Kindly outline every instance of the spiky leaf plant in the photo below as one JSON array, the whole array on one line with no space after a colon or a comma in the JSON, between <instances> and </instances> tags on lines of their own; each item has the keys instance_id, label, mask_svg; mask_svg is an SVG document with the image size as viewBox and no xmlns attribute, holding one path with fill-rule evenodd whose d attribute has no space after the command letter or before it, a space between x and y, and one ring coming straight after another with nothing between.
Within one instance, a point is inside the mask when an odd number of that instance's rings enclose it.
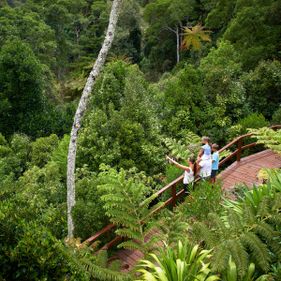
<instances>
[{"instance_id":1,"label":"spiky leaf plant","mask_svg":"<svg viewBox=\"0 0 281 281\"><path fill-rule=\"evenodd\" d=\"M153 281L200 281L212 281L219 280L219 277L211 273L209 261L211 255L211 251L205 250L200 250L199 245L191 246L188 242L183 243L179 240L176 249L174 249L166 245L164 250L157 256L154 254L150 254L152 261L146 260L142 260L140 263L140 269L137 271L141 273L140 280Z\"/></svg>"},{"instance_id":2,"label":"spiky leaf plant","mask_svg":"<svg viewBox=\"0 0 281 281\"><path fill-rule=\"evenodd\" d=\"M228 262L228 266L226 271L224 275L223 273L222 280L227 281L269 281L271 277L268 275L262 275L256 278L255 277L255 264L253 263L251 263L248 267L246 274L243 278L239 278L239 276L236 264L235 263L232 259L232 257L230 257Z\"/></svg>"},{"instance_id":3,"label":"spiky leaf plant","mask_svg":"<svg viewBox=\"0 0 281 281\"><path fill-rule=\"evenodd\" d=\"M128 239L117 246L132 249L138 249L144 253L150 250L154 247L157 240L157 235L153 232L152 216L150 215L154 209L159 207L162 203L157 204L150 208L150 203L155 199L157 195L152 195L152 189L144 185L142 181L137 177L129 177L122 168L119 173L115 169L102 165L102 171L99 175L99 179L100 183L98 189L101 195L101 199L104 203L104 209L111 222L117 226L116 234Z\"/></svg>"}]
</instances>

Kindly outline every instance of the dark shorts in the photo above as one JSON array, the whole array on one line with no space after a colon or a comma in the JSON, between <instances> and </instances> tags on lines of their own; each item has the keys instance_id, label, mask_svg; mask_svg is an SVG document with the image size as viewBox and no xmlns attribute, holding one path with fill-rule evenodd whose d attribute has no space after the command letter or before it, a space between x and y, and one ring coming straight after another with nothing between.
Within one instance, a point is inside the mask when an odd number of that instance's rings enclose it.
<instances>
[{"instance_id":1,"label":"dark shorts","mask_svg":"<svg viewBox=\"0 0 281 281\"><path fill-rule=\"evenodd\" d=\"M188 184L183 184L183 185L185 192L186 195L189 195L191 190L193 190L193 182L192 182Z\"/></svg>"},{"instance_id":2,"label":"dark shorts","mask_svg":"<svg viewBox=\"0 0 281 281\"><path fill-rule=\"evenodd\" d=\"M218 170L212 170L211 173L211 178L215 178L217 174Z\"/></svg>"}]
</instances>

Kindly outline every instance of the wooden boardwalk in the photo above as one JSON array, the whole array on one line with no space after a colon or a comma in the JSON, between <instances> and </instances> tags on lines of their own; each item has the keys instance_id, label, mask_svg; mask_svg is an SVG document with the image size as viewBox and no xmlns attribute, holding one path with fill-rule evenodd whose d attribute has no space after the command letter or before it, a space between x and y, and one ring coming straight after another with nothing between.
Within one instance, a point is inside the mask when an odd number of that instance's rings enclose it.
<instances>
[{"instance_id":1,"label":"wooden boardwalk","mask_svg":"<svg viewBox=\"0 0 281 281\"><path fill-rule=\"evenodd\" d=\"M245 184L249 187L253 186L254 184L258 184L257 176L260 169L265 168L281 168L281 156L274 153L270 150L266 150L261 152L260 152L247 157L241 159L239 162L235 162L227 168L221 173L220 173L219 177L222 181L222 189L227 190L233 189L235 185L240 184Z\"/></svg>"},{"instance_id":2,"label":"wooden boardwalk","mask_svg":"<svg viewBox=\"0 0 281 281\"><path fill-rule=\"evenodd\" d=\"M245 184L250 187L258 183L257 175L260 169L265 168L281 168L281 156L274 153L270 150L266 150L241 159L239 162L235 162L227 168L221 173L220 173L219 177L222 182L222 188L225 190L230 190L238 184ZM114 259L117 259L121 261L121 267L123 272L130 271L139 260L143 258L143 255L140 251L123 249L118 251L114 257Z\"/></svg>"}]
</instances>

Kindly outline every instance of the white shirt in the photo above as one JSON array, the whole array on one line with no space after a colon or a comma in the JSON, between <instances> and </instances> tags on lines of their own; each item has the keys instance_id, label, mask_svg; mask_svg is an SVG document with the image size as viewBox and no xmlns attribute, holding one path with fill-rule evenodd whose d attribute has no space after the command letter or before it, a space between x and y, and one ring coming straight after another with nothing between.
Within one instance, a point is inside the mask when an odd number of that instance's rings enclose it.
<instances>
[{"instance_id":1,"label":"white shirt","mask_svg":"<svg viewBox=\"0 0 281 281\"><path fill-rule=\"evenodd\" d=\"M211 159L201 160L199 163L200 168L201 166L200 173L200 177L204 178L209 177L211 176L212 164L212 159L210 158Z\"/></svg>"},{"instance_id":2,"label":"white shirt","mask_svg":"<svg viewBox=\"0 0 281 281\"><path fill-rule=\"evenodd\" d=\"M194 182L194 172L190 169L189 171L185 170L184 175L183 184L188 184L192 182L193 180Z\"/></svg>"}]
</instances>

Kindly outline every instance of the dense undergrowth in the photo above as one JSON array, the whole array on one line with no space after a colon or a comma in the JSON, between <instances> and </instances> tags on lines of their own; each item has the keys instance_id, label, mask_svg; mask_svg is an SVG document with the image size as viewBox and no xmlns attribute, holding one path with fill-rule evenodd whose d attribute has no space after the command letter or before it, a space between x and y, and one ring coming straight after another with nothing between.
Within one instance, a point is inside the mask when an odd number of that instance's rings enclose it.
<instances>
[{"instance_id":1,"label":"dense undergrowth","mask_svg":"<svg viewBox=\"0 0 281 281\"><path fill-rule=\"evenodd\" d=\"M0 279L9 280L127 280L135 277L118 273L118 263L107 267L107 253L95 256L92 249L83 248L80 242L89 237L111 221L119 225L118 233L142 241L140 245L127 241L122 245L128 247L143 247L148 254L155 244L145 245L143 236L162 221L162 235L156 239L166 240L169 253L173 256L174 248L180 240L190 251L197 244L199 257L201 250L211 250L205 258L213 275L218 275L225 281L228 272L237 270L237 280L248 280L245 274L255 266L255 276L270 273L276 281L280 279L280 242L276 232L280 231L280 221L271 219L280 214L278 176L273 174L268 184L258 189L261 200L253 207L250 202L251 193L239 189L236 194L243 196L236 203L223 204L219 186L212 187L206 183L198 186L173 215L166 211L151 219L146 216L155 198L149 196L182 172L165 163L165 154L170 153L184 163L188 156L197 152L199 136L206 135L221 146L237 136L246 133L248 128L257 129L274 124L281 124L281 104L280 22L281 0L247 0L212 1L187 0L124 1L116 37L107 63L96 84L79 137L76 176L76 203L73 213L77 240L65 242L66 232L66 164L69 134L76 105L92 63L97 56L108 20L111 1L103 0L26 0L0 0L0 247ZM199 44L200 51L179 49L180 61L176 63L176 35L170 30L182 26L194 27L199 21L211 31L211 42ZM280 153L280 133L262 129L253 132L259 143ZM137 205L146 200L141 211ZM129 204L124 198L131 198Z\"/></svg>"}]
</instances>

